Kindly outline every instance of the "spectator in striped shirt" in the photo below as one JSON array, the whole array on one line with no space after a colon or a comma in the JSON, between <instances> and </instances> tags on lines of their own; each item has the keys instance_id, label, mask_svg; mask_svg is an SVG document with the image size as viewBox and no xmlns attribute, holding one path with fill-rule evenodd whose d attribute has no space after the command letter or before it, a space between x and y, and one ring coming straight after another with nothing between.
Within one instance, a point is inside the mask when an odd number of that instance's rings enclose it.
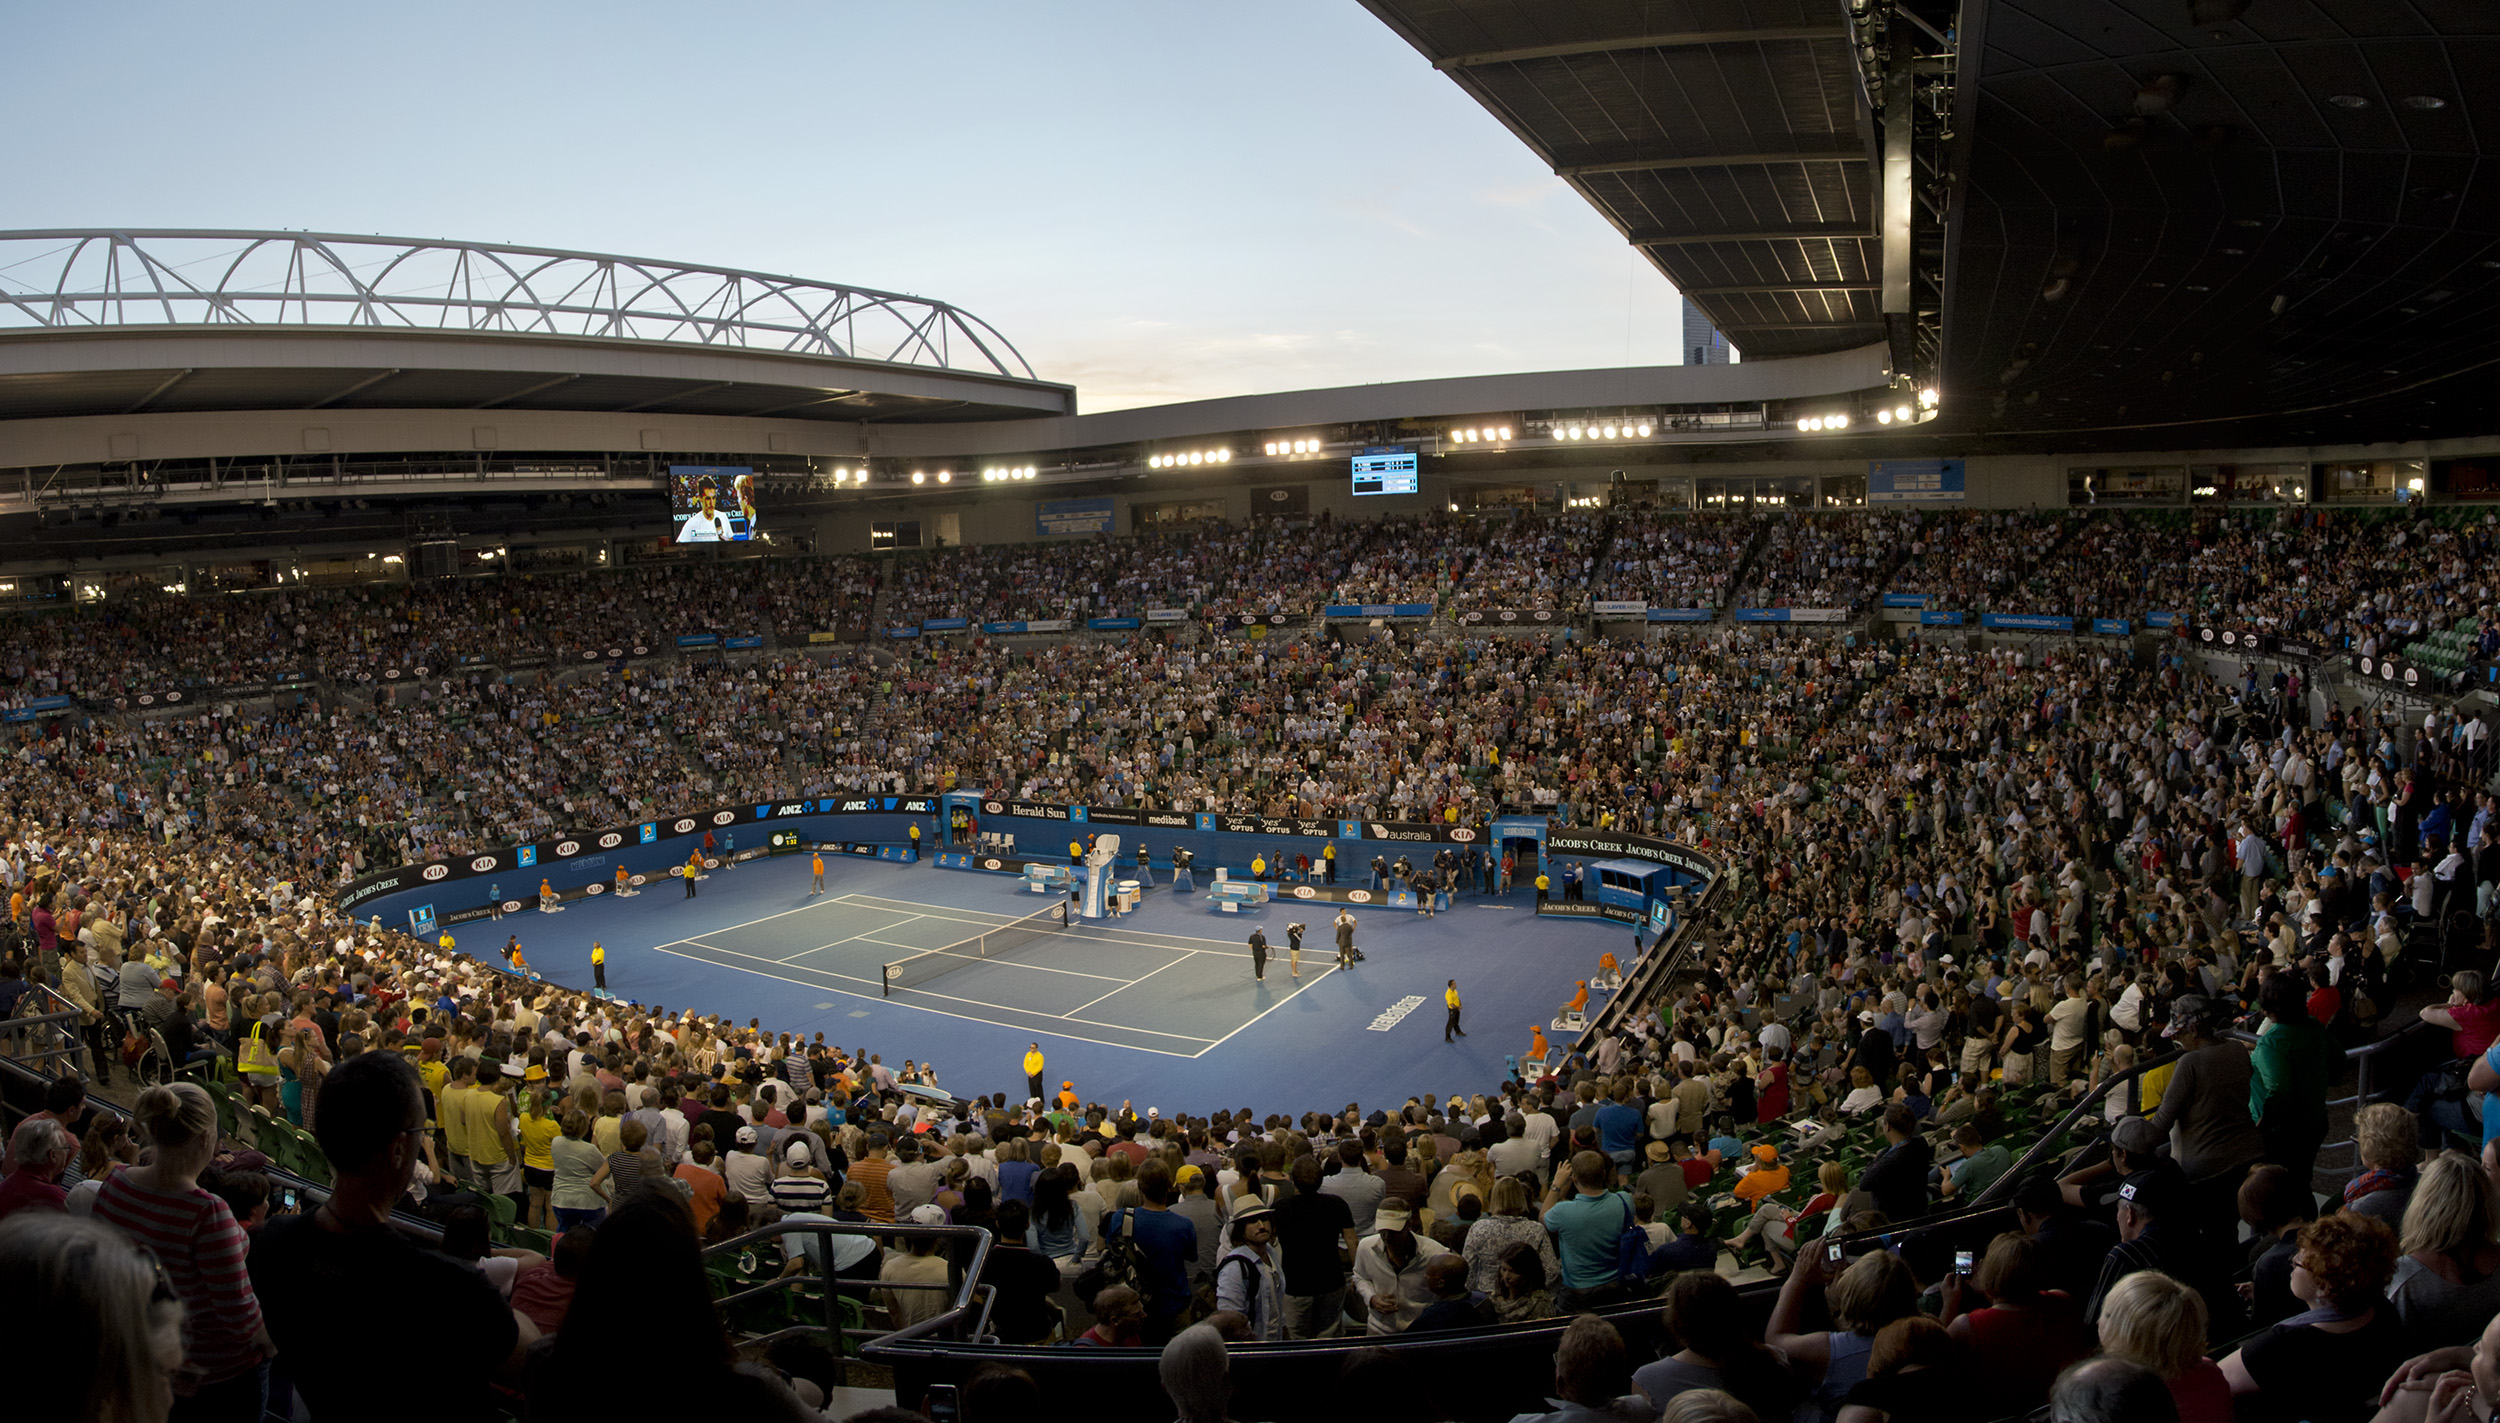
<instances>
[{"instance_id":1,"label":"spectator in striped shirt","mask_svg":"<svg viewBox=\"0 0 2500 1423\"><path fill-rule=\"evenodd\" d=\"M248 1239L223 1198L197 1185L216 1148L217 1114L211 1097L194 1083L147 1088L137 1099L133 1113L152 1152L146 1163L111 1175L93 1205L95 1219L117 1226L154 1254L184 1306L184 1364L176 1378L177 1416L189 1423L257 1423L265 1403L266 1363L273 1349L246 1266Z\"/></svg>"}]
</instances>

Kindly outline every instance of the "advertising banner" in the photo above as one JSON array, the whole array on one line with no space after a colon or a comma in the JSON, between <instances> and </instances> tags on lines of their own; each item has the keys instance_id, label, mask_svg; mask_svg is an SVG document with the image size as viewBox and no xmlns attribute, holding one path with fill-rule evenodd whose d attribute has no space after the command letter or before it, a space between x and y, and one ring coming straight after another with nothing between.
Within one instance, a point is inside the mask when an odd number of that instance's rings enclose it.
<instances>
[{"instance_id":1,"label":"advertising banner","mask_svg":"<svg viewBox=\"0 0 2500 1423\"><path fill-rule=\"evenodd\" d=\"M1426 603L1414 604L1398 604L1326 605L1323 615L1332 619L1378 618L1427 618L1432 615L1433 605Z\"/></svg>"},{"instance_id":2,"label":"advertising banner","mask_svg":"<svg viewBox=\"0 0 2500 1423\"><path fill-rule=\"evenodd\" d=\"M970 626L970 621L965 618L940 618L938 619L924 619L920 625L924 632L938 632L964 630Z\"/></svg>"},{"instance_id":3,"label":"advertising banner","mask_svg":"<svg viewBox=\"0 0 2500 1423\"><path fill-rule=\"evenodd\" d=\"M1650 622L1680 622L1707 623L1715 620L1715 610L1707 608L1649 608L1646 612L1646 620Z\"/></svg>"},{"instance_id":4,"label":"advertising banner","mask_svg":"<svg viewBox=\"0 0 2500 1423\"><path fill-rule=\"evenodd\" d=\"M1135 617L1105 617L1089 619L1087 623L1088 630L1136 630L1142 626L1142 620Z\"/></svg>"},{"instance_id":5,"label":"advertising banner","mask_svg":"<svg viewBox=\"0 0 2500 1423\"><path fill-rule=\"evenodd\" d=\"M2091 631L2097 635L2122 637L2132 635L2132 625L2128 620L2096 618L2091 621Z\"/></svg>"},{"instance_id":6,"label":"advertising banner","mask_svg":"<svg viewBox=\"0 0 2500 1423\"><path fill-rule=\"evenodd\" d=\"M727 638L723 645L727 650L741 650L761 648L766 640L760 635L744 635Z\"/></svg>"},{"instance_id":7,"label":"advertising banner","mask_svg":"<svg viewBox=\"0 0 2500 1423\"><path fill-rule=\"evenodd\" d=\"M895 626L887 629L886 636L890 639L908 639L917 638L922 635L920 627L915 626Z\"/></svg>"},{"instance_id":8,"label":"advertising banner","mask_svg":"<svg viewBox=\"0 0 2500 1423\"><path fill-rule=\"evenodd\" d=\"M1170 608L1158 609L1150 608L1145 611L1144 620L1151 623L1170 622L1182 622L1187 620L1188 614L1186 609Z\"/></svg>"},{"instance_id":9,"label":"advertising banner","mask_svg":"<svg viewBox=\"0 0 2500 1423\"><path fill-rule=\"evenodd\" d=\"M1666 864L1698 879L1709 880L1718 874L1717 864L1688 847L1647 836L1579 829L1554 829L1546 839L1546 848L1549 855L1571 855L1595 858L1640 858Z\"/></svg>"},{"instance_id":10,"label":"advertising banner","mask_svg":"<svg viewBox=\"0 0 2500 1423\"><path fill-rule=\"evenodd\" d=\"M1648 606L1645 601L1629 600L1601 600L1592 602L1591 610L1594 615L1604 617L1612 616L1639 619L1644 617Z\"/></svg>"},{"instance_id":11,"label":"advertising banner","mask_svg":"<svg viewBox=\"0 0 2500 1423\"><path fill-rule=\"evenodd\" d=\"M1958 611L1934 610L1921 610L1918 620L1922 626L1959 626L1964 623L1965 613Z\"/></svg>"},{"instance_id":12,"label":"advertising banner","mask_svg":"<svg viewBox=\"0 0 2500 1423\"><path fill-rule=\"evenodd\" d=\"M1910 593L1887 592L1882 597L1882 607L1890 608L1925 609L1930 601L1930 595Z\"/></svg>"},{"instance_id":13,"label":"advertising banner","mask_svg":"<svg viewBox=\"0 0 2500 1423\"><path fill-rule=\"evenodd\" d=\"M1986 629L2020 631L2035 631L2071 634L2074 628L2074 619L2070 617L2043 615L1987 613L1982 616L1982 627Z\"/></svg>"},{"instance_id":14,"label":"advertising banner","mask_svg":"<svg viewBox=\"0 0 2500 1423\"><path fill-rule=\"evenodd\" d=\"M1457 622L1467 626L1550 626L1559 625L1567 621L1567 616L1560 611L1549 609L1492 608L1488 609L1471 609L1457 615Z\"/></svg>"}]
</instances>

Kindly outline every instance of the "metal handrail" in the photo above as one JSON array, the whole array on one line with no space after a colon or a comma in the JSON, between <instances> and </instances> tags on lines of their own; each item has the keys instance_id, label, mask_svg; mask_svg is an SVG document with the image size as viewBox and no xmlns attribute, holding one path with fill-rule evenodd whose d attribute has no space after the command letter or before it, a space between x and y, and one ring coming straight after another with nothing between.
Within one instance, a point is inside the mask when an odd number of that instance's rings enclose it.
<instances>
[{"instance_id":1,"label":"metal handrail","mask_svg":"<svg viewBox=\"0 0 2500 1423\"><path fill-rule=\"evenodd\" d=\"M948 1306L937 1314L904 1328L874 1336L861 1350L863 1358L880 1345L917 1339L943 1331L958 1332L967 1339L985 1333L995 1291L984 1291L978 1282L995 1238L986 1227L963 1225L928 1226L825 1220L775 1223L703 1248L707 1259L729 1254L756 1242L800 1233L820 1237L863 1236L879 1240L960 1240L972 1243L972 1259L960 1263L948 1253L948 1280L944 1285L903 1281L859 1281L881 1289L946 1291L951 1297ZM802 1277L793 1274L715 1300L718 1308L793 1288ZM824 1331L832 1336L844 1333L838 1319L836 1278L829 1274L817 1278L823 1283ZM843 1367L844 1354L836 1348L837 1368Z\"/></svg>"}]
</instances>

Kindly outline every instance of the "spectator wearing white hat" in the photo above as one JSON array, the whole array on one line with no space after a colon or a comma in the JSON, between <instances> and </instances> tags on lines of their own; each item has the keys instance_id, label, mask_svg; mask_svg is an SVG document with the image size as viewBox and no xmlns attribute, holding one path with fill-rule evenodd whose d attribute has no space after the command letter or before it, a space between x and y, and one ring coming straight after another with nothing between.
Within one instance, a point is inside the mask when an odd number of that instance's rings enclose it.
<instances>
[{"instance_id":1,"label":"spectator wearing white hat","mask_svg":"<svg viewBox=\"0 0 2500 1423\"><path fill-rule=\"evenodd\" d=\"M939 1237L926 1235L910 1239L907 1250L888 1252L878 1278L886 1286L902 1286L881 1291L894 1328L906 1328L941 1313L950 1303L946 1289L949 1278L948 1258L935 1252ZM949 1223L944 1209L929 1203L910 1209L904 1223L916 1226L942 1226ZM938 1288L916 1288L912 1286L934 1286Z\"/></svg>"}]
</instances>

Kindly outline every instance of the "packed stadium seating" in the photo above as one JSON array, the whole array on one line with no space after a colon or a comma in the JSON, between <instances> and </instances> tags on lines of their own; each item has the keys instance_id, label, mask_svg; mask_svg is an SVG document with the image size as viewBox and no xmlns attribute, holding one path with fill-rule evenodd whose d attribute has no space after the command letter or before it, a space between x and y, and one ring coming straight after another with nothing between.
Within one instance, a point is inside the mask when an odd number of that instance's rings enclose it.
<instances>
[{"instance_id":1,"label":"packed stadium seating","mask_svg":"<svg viewBox=\"0 0 2500 1423\"><path fill-rule=\"evenodd\" d=\"M163 601L16 618L0 819L19 935L0 992L24 1014L66 1004L115 1067L197 1082L216 1120L199 1232L257 1229L253 1191L356 1189L324 1083L364 1103L367 1058L407 1056L431 1092L424 1165L404 1202L447 1248L483 1221L515 1307L571 1293L592 1162L629 1228L636 1210L692 1208L715 1244L707 1288L754 1339L835 1319L834 1343L938 1317L945 1337L875 1349L899 1377L951 1378L984 1356L1080 1380L1087 1348L1161 1341L1190 1316L1212 1316L1239 1339L1334 1334L1404 1342L1439 1330L1508 1330L1552 1357L1565 1315L1593 1310L1647 1341L1661 1308L1688 1353L1682 1271L1736 1280L1762 1333L1832 1385L1915 1346L2007 1374L1952 1416L2019 1415L2046 1398L2046 1374L2004 1369L1995 1330L2043 1309L2079 1359L2130 1271L2175 1275L2197 1302L2204 1342L2258 1330L2228 1381L2278 1411L2299 1378L2280 1353L2285 1318L2232 1289L2241 1260L2226 1189L2262 1159L2306 1174L2326 1133L2327 1095L2393 1014L2410 959L2437 961L2500 882L2500 837L2487 837L2488 725L2470 709L2338 706L2323 731L2293 668L2217 681L2186 659L2116 643L1851 637L1715 624L1652 640L1493 636L1432 628L1389 642L1334 640L1307 617L1258 642L1215 630L1237 609L1306 614L1325 601L1862 609L1887 590L1975 609L2127 617L2164 604L2373 648L2382 640L2431 667L2490 657L2489 525L2432 517L1955 513L1746 520L1648 511L1483 523L1457 517ZM357 925L323 897L361 869L703 799L880 787L998 786L1025 798L1474 824L1507 810L1654 833L1704 848L1728 866L1675 969L1580 1040L1463 1100L1377 1101L1331 1117L1193 1106L1152 1121L1000 1096L931 1105L903 1088L960 1080L957 1064L889 1071L866 1050L695 1012L641 1010ZM110 1178L188 1130L164 1093L139 1104L147 1144L94 1125L75 1095L38 1123L0 1191L0 1215L29 1215L67 1188L110 1217ZM1163 634L809 644L845 624L1133 615L1169 603L1192 620ZM2426 1309L2379 1226L2301 1236L2322 1270L2363 1280L2335 1311ZM2380 1380L2418 1349L2473 1342L2448 1313L2409 1346L2378 1329L2318 1417L2361 1417ZM2174 1185L2133 1135L2109 1132L2139 1109L2194 1113L2207 1197ZM966 1238L906 1238L941 1226L983 1225L991 1344L912 1285L960 1285ZM142 712L112 700L142 688L232 686L305 671L302 698ZM1781 1380L1699 1354L1641 1388L1719 1384L1769 1409L1791 1396ZM1360 1286L1304 1274L1302 1250L1336 1228L1303 1195L1344 1200ZM1197 1248L1155 1229L1138 1261L1102 1238L1102 1213L1139 1205L1191 1221ZM769 636L751 655L608 659L621 637L667 648L682 630ZM2171 1051L2264 1028L2255 1093ZM1928 1286L1947 1320L1987 1292L1994 1301L1947 1344L1893 1338ZM251 1280L182 1274L195 1318L238 1318ZM1274 1203L1283 1277L1261 1295L1247 1212ZM864 1257L810 1233L813 1219L901 1231ZM82 1124L98 1143L53 1167L42 1121ZM1216 1231L1254 1259L1247 1295L1225 1282ZM2119 1204L2090 1175L2116 1152L2133 1152ZM444 1065L474 1060L510 1097L479 1095ZM155 1033L134 1065L120 1052L125 1022ZM1066 736L1068 707L1091 702L1096 733ZM1823 1331L1815 1286L1846 1266ZM430 667L379 695L373 669ZM1533 1403L1544 1376L1487 1386ZM2267 1053L2316 1054L2269 1082ZM2125 1240L2097 1240L2093 1217L2115 1213Z\"/></svg>"}]
</instances>

